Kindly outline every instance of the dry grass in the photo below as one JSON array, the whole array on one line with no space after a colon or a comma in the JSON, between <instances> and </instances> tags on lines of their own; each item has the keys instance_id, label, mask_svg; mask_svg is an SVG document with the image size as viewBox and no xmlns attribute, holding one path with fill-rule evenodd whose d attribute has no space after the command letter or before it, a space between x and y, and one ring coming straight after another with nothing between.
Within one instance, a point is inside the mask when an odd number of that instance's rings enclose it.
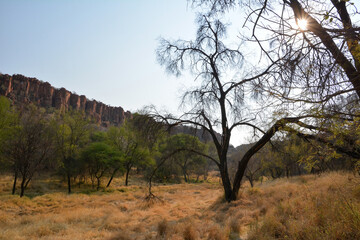
<instances>
[{"instance_id":1,"label":"dry grass","mask_svg":"<svg viewBox=\"0 0 360 240\"><path fill-rule=\"evenodd\" d=\"M150 204L144 201L147 189L145 185L125 187L120 185L122 180L115 183L111 191L87 194L79 193L69 195L55 191L56 187L51 187L42 182L42 188L54 191L51 193L37 196L31 191L40 191L36 185L28 191L33 198L8 195L10 178L4 177L0 178L0 186L5 190L0 190L0 239L147 239L210 239L215 240L240 239L359 239L360 225L360 178L347 173L330 173L319 177L307 176L269 181L252 189L247 186L243 187L238 200L229 204L223 201L221 185L207 183L158 186L154 188L154 193L164 201L156 201Z\"/></svg>"},{"instance_id":2,"label":"dry grass","mask_svg":"<svg viewBox=\"0 0 360 240\"><path fill-rule=\"evenodd\" d=\"M360 239L360 199L358 195L360 188L360 179L348 173L339 173L328 173L320 177L310 176L295 178L291 181L281 181L271 183L271 186L267 186L260 194L266 202L268 211L263 218L252 225L252 230L249 235L249 239L257 240L266 239L322 239L326 240L337 239ZM271 198L271 202L267 201Z\"/></svg>"}]
</instances>

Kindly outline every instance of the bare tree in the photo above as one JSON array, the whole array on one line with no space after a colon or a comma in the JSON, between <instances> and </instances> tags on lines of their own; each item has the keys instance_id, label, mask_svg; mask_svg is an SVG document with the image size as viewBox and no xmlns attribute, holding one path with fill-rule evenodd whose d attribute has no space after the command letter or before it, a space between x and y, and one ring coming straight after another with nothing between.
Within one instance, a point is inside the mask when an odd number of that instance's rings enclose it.
<instances>
[{"instance_id":1,"label":"bare tree","mask_svg":"<svg viewBox=\"0 0 360 240\"><path fill-rule=\"evenodd\" d=\"M198 18L199 27L195 41L186 41L180 40L173 42L162 39L159 47L157 51L158 60L160 64L165 66L168 71L178 76L184 70L190 70L195 76L196 81L200 81L200 85L194 89L187 91L183 96L183 104L184 108L189 104L189 108L181 117L175 117L171 115L163 116L162 119L173 125L182 124L187 124L198 128L207 131L211 136L217 151L217 159L207 155L218 167L220 172L225 193L225 197L227 201L235 200L240 186L240 181L246 169L247 161L242 164L239 168L236 175L240 175L234 180L239 182L231 183L228 168L228 162L227 158L231 135L232 131L239 126L248 126L258 128L251 123L256 118L251 114L246 106L246 102L250 97L247 86L252 81L266 74L268 69L257 75L239 80L229 80L229 72L236 73L239 68L242 64L244 59L241 53L238 49L230 49L223 42L226 32L226 26L219 20L213 20L212 17L203 15ZM217 132L218 130L221 135L218 139Z\"/></svg>"},{"instance_id":2,"label":"bare tree","mask_svg":"<svg viewBox=\"0 0 360 240\"><path fill-rule=\"evenodd\" d=\"M341 138L347 144L338 144L335 137L340 135L332 130L340 125L345 129L355 128L359 114L360 78L360 49L359 40L360 28L356 25L359 20L359 2L343 0L317 1L295 0L262 0L258 1L232 0L193 0L194 5L208 6L212 14L225 13L229 8L236 7L238 3L247 9L248 13L245 24L252 29L251 36L245 36L248 40L256 43L263 54L263 63L267 61L270 66L269 74L263 76L254 82L254 86L265 100L273 99L279 106L276 117L282 124L281 130L289 131L309 141L316 141L335 149L339 152L358 159L360 150L351 142L353 138L350 134ZM295 123L285 123L289 119L297 119Z\"/></svg>"}]
</instances>

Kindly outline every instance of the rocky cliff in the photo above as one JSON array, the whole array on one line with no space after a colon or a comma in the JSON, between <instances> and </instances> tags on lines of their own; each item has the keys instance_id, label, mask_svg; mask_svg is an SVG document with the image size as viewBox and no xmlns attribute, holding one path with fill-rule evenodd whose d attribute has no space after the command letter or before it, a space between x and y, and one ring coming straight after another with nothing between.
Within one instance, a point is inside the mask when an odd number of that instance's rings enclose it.
<instances>
[{"instance_id":1,"label":"rocky cliff","mask_svg":"<svg viewBox=\"0 0 360 240\"><path fill-rule=\"evenodd\" d=\"M88 99L83 95L79 95L72 93L64 88L56 89L47 82L42 82L35 78L31 78L20 75L14 75L0 74L0 95L6 96L16 104L33 103L45 108L55 108L64 111L68 110L70 108L84 111L96 121L96 123L100 124L105 127L112 125L119 125L126 119L131 118L131 113L128 111L125 112L122 107L113 107L97 101Z\"/></svg>"}]
</instances>

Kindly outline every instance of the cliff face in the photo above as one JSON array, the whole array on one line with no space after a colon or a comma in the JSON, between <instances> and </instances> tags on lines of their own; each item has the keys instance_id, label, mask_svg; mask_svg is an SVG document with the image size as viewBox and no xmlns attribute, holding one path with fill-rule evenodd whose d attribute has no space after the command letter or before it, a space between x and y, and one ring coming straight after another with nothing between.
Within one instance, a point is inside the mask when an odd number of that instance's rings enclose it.
<instances>
[{"instance_id":1,"label":"cliff face","mask_svg":"<svg viewBox=\"0 0 360 240\"><path fill-rule=\"evenodd\" d=\"M42 107L47 108L53 107L62 111L66 111L70 108L78 110L84 111L95 120L95 122L105 127L112 125L118 125L124 122L125 119L131 118L131 113L128 111L125 112L122 107L112 107L104 104L104 103L93 100L89 100L83 95L79 95L72 93L64 88L57 89L53 87L47 82L42 82L35 78L30 78L20 75L15 75L11 76L6 74L0 74L0 95L6 96L17 104L29 103L33 103Z\"/></svg>"}]
</instances>

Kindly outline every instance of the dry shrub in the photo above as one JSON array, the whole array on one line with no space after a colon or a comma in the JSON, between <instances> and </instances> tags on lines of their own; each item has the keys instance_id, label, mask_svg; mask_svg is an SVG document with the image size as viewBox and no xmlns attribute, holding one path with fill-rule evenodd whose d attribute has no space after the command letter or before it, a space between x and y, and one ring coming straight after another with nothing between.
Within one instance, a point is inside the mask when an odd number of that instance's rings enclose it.
<instances>
[{"instance_id":1,"label":"dry shrub","mask_svg":"<svg viewBox=\"0 0 360 240\"><path fill-rule=\"evenodd\" d=\"M238 233L242 232L241 231L241 225L238 218L234 217L232 219L231 217L230 224L229 222L231 232Z\"/></svg>"},{"instance_id":2,"label":"dry shrub","mask_svg":"<svg viewBox=\"0 0 360 240\"><path fill-rule=\"evenodd\" d=\"M262 193L261 189L257 187L253 187L248 189L248 194L251 195L261 195Z\"/></svg>"},{"instance_id":3,"label":"dry shrub","mask_svg":"<svg viewBox=\"0 0 360 240\"><path fill-rule=\"evenodd\" d=\"M356 187L359 183L359 179L357 180L348 181L348 175L343 173L328 173L316 178L312 177L306 177L307 181L306 186L298 180L298 186L282 182L278 182L277 186L272 186L278 190L273 192L273 198L278 200L278 203L273 205L266 213L264 217L254 224L249 234L249 239L324 239L328 240L337 239L360 239L360 203L359 199L352 199ZM272 201L270 196L267 198Z\"/></svg>"},{"instance_id":4,"label":"dry shrub","mask_svg":"<svg viewBox=\"0 0 360 240\"><path fill-rule=\"evenodd\" d=\"M354 187L353 194L359 201L360 199L360 185L356 185L358 186Z\"/></svg>"},{"instance_id":5,"label":"dry shrub","mask_svg":"<svg viewBox=\"0 0 360 240\"><path fill-rule=\"evenodd\" d=\"M268 216L264 221L260 228L257 224L253 229L248 238L248 240L279 239L283 239L286 235L286 227L274 216Z\"/></svg>"},{"instance_id":6,"label":"dry shrub","mask_svg":"<svg viewBox=\"0 0 360 240\"><path fill-rule=\"evenodd\" d=\"M158 223L157 232L158 232L158 236L161 237L165 237L166 234L168 229L169 228L168 223L166 219L164 219Z\"/></svg>"},{"instance_id":7,"label":"dry shrub","mask_svg":"<svg viewBox=\"0 0 360 240\"><path fill-rule=\"evenodd\" d=\"M215 225L211 227L208 231L208 235L207 240L226 240L228 239L224 230L223 230L217 225Z\"/></svg>"},{"instance_id":8,"label":"dry shrub","mask_svg":"<svg viewBox=\"0 0 360 240\"><path fill-rule=\"evenodd\" d=\"M185 228L183 234L184 240L194 240L198 239L198 234L195 229L193 225L191 224L187 224Z\"/></svg>"},{"instance_id":9,"label":"dry shrub","mask_svg":"<svg viewBox=\"0 0 360 240\"><path fill-rule=\"evenodd\" d=\"M127 232L123 232L116 234L116 235L108 239L111 240L132 240L132 239L128 234Z\"/></svg>"}]
</instances>

